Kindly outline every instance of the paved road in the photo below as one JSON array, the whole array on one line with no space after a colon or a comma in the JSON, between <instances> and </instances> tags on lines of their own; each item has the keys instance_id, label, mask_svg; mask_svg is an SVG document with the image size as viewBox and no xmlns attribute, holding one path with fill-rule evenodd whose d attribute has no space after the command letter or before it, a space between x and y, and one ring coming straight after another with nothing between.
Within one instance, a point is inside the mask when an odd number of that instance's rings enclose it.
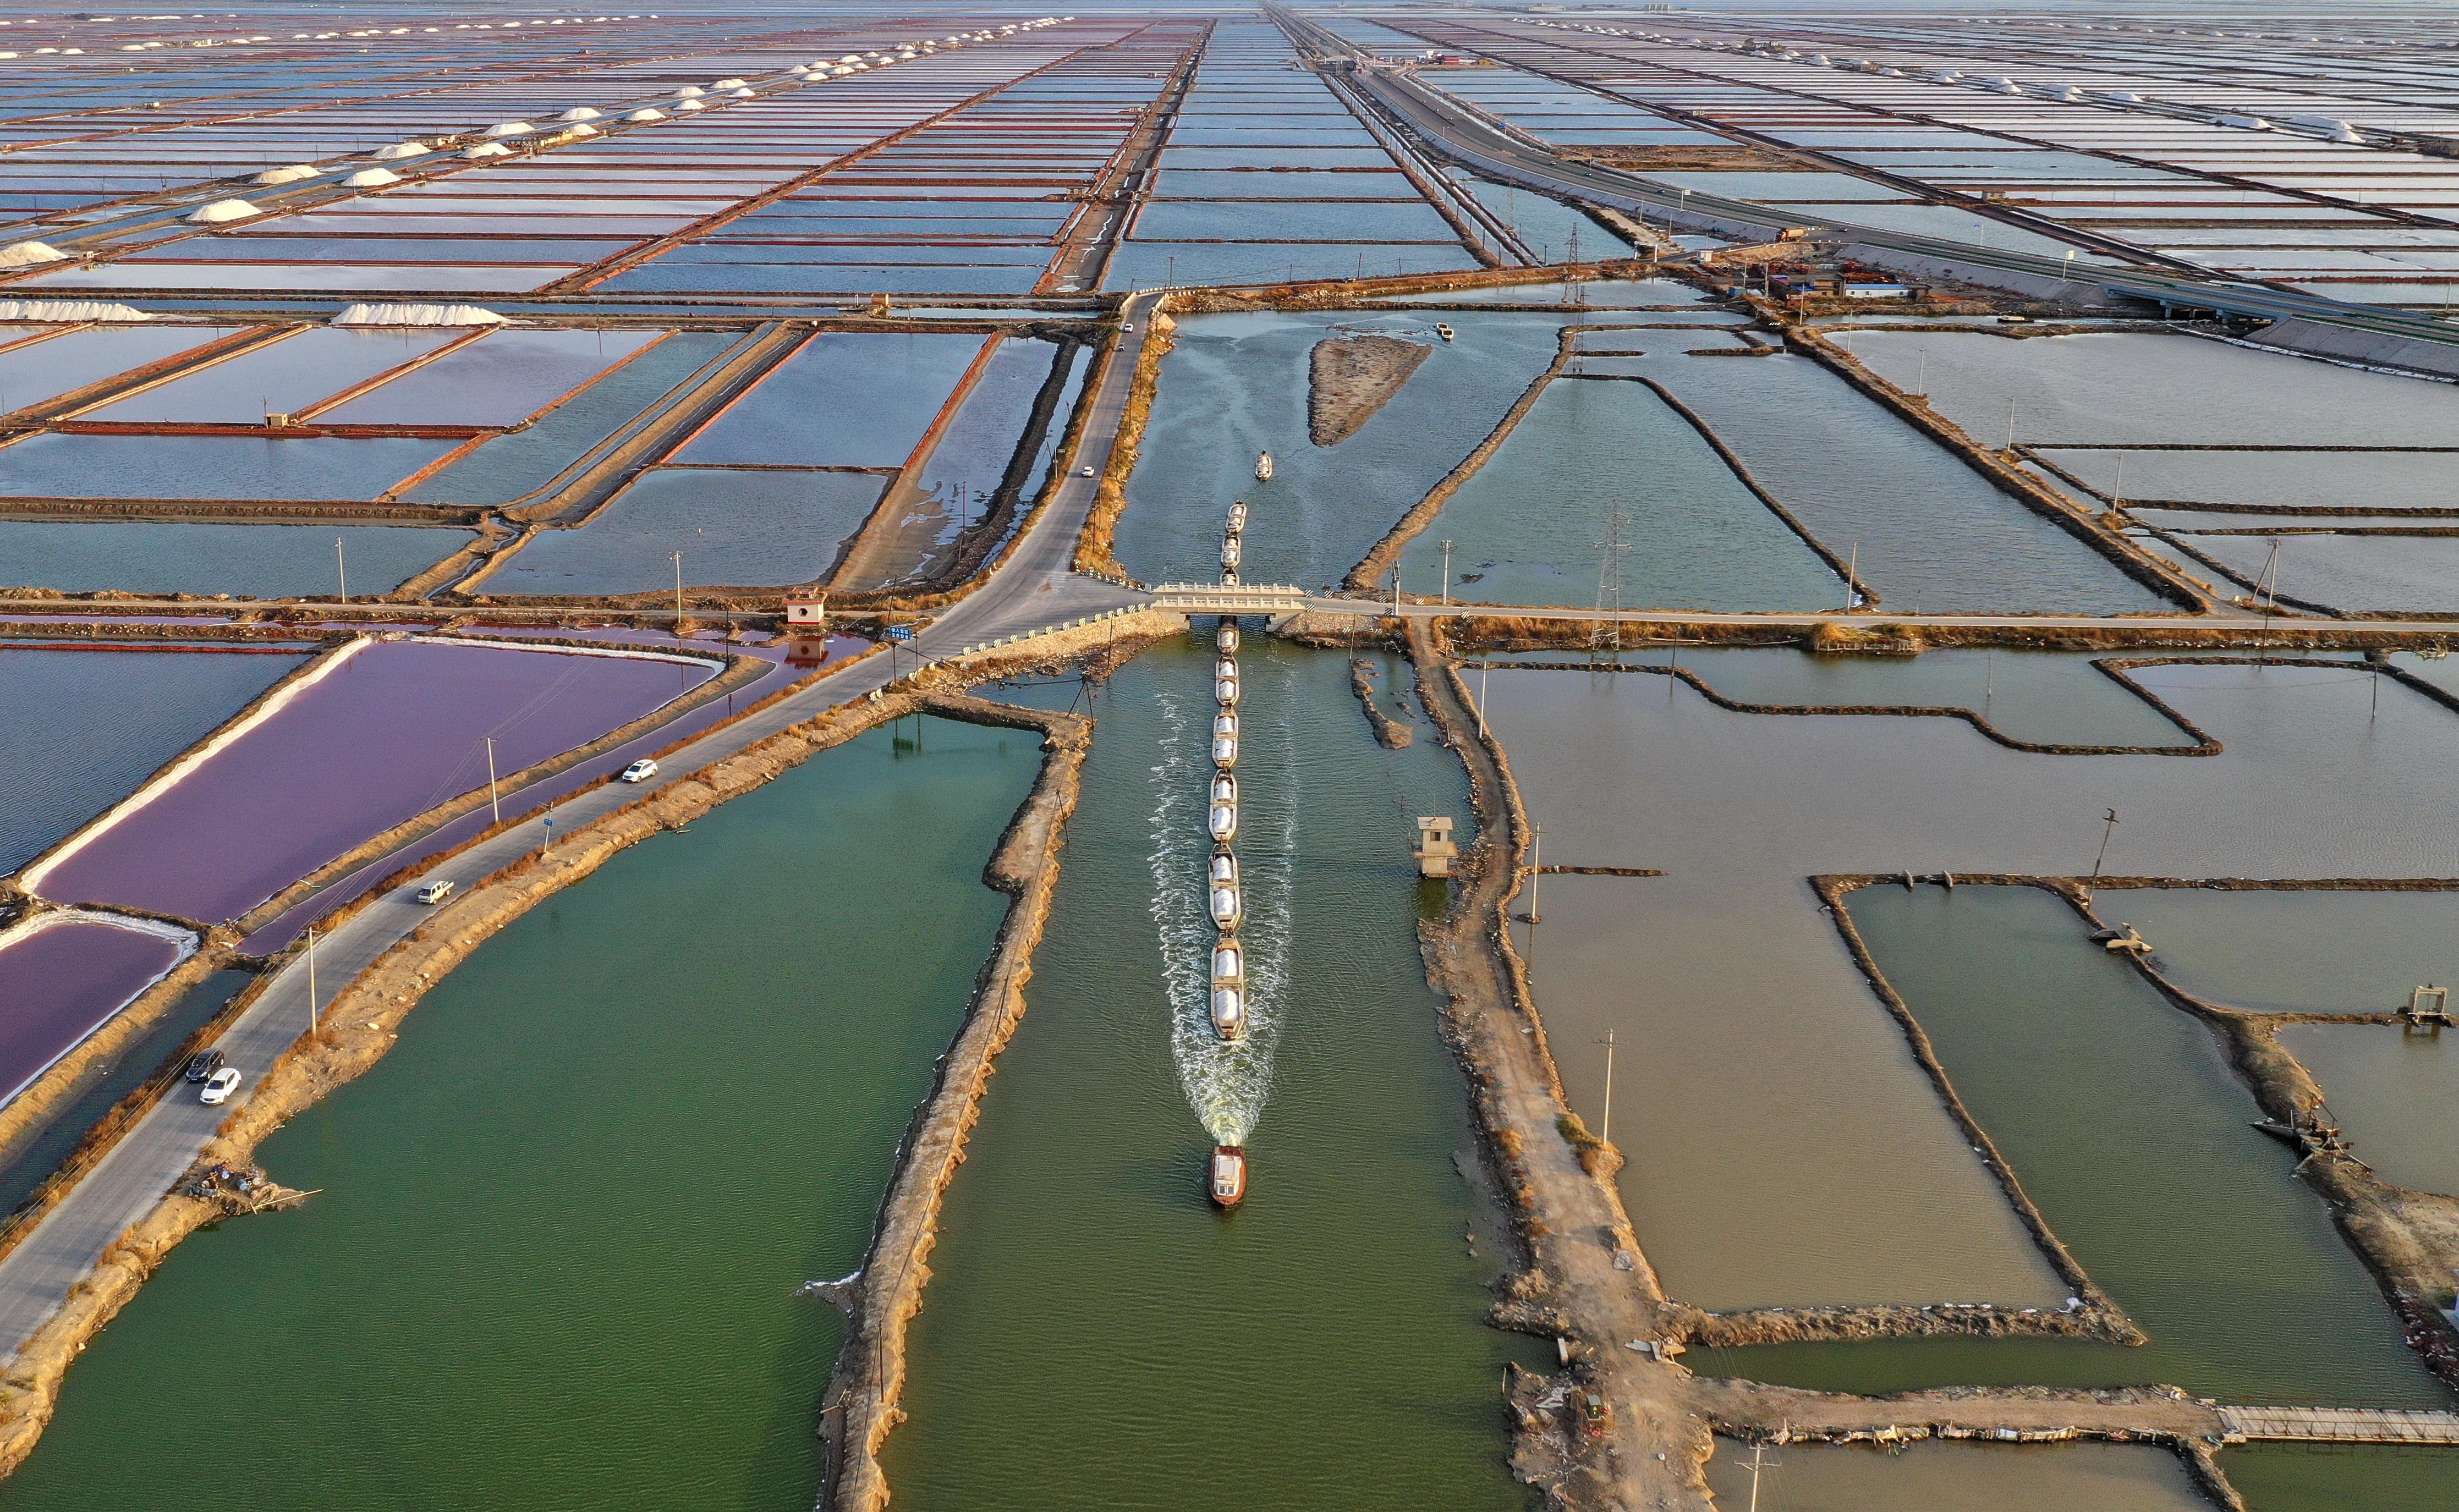
<instances>
[{"instance_id":1,"label":"paved road","mask_svg":"<svg viewBox=\"0 0 2459 1512\"><path fill-rule=\"evenodd\" d=\"M1145 599L1141 593L1069 573L1072 552L1095 497L1096 480L1079 475L1082 465L1101 469L1111 453L1156 294L1130 298L1122 312L1134 332L1123 336L1093 400L1078 456L1066 459L1059 493L994 578L918 636L914 645L927 658ZM198 1158L226 1110L203 1107L182 1087L161 1102L0 1265L0 1350L12 1352L50 1316L111 1242L150 1210ZM668 758L653 788L718 762L787 727L866 695L889 681L889 659L875 656L816 680L767 709L704 737ZM308 976L305 959L293 959L220 1041L231 1064L243 1074L241 1102L280 1055L308 1027ZM334 992L429 916L404 890L376 900L317 943L315 966L320 998L328 1002ZM461 876L482 876L540 847L549 830L536 817L463 853L452 867ZM641 789L612 785L580 793L551 810L556 829L566 834L641 795Z\"/></svg>"}]
</instances>

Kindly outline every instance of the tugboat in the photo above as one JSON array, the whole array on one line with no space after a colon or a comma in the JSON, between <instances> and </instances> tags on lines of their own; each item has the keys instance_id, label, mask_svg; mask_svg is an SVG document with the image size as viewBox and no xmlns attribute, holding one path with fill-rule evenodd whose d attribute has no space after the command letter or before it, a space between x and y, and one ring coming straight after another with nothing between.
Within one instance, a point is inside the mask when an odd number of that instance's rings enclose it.
<instances>
[{"instance_id":1,"label":"tugboat","mask_svg":"<svg viewBox=\"0 0 2459 1512\"><path fill-rule=\"evenodd\" d=\"M1217 768L1227 771L1236 766L1238 751L1238 716L1234 711L1224 709L1214 720L1212 731L1212 757Z\"/></svg>"},{"instance_id":2,"label":"tugboat","mask_svg":"<svg viewBox=\"0 0 2459 1512\"><path fill-rule=\"evenodd\" d=\"M1244 500L1235 500L1230 508L1227 522L1227 529L1231 532L1242 532L1248 517L1248 506Z\"/></svg>"},{"instance_id":3,"label":"tugboat","mask_svg":"<svg viewBox=\"0 0 2459 1512\"><path fill-rule=\"evenodd\" d=\"M1235 778L1224 773L1215 777L1211 788L1208 810L1208 828L1211 837L1218 843L1227 844L1234 840L1238 830L1238 803Z\"/></svg>"},{"instance_id":4,"label":"tugboat","mask_svg":"<svg viewBox=\"0 0 2459 1512\"><path fill-rule=\"evenodd\" d=\"M1247 1162L1241 1145L1224 1144L1215 1146L1208 1164L1208 1195L1214 1206L1226 1209L1238 1206L1243 1200L1247 1184Z\"/></svg>"},{"instance_id":5,"label":"tugboat","mask_svg":"<svg viewBox=\"0 0 2459 1512\"><path fill-rule=\"evenodd\" d=\"M1211 1019L1217 1034L1226 1041L1236 1041L1247 1032L1244 995L1243 951L1233 934L1221 935L1212 954L1209 1000Z\"/></svg>"},{"instance_id":6,"label":"tugboat","mask_svg":"<svg viewBox=\"0 0 2459 1512\"><path fill-rule=\"evenodd\" d=\"M1208 885L1209 914L1217 929L1225 934L1236 931L1243 919L1243 906L1238 866L1234 855L1224 847L1216 850L1211 858Z\"/></svg>"},{"instance_id":7,"label":"tugboat","mask_svg":"<svg viewBox=\"0 0 2459 1512\"><path fill-rule=\"evenodd\" d=\"M1455 340L1455 330L1447 324L1438 322L1434 328L1442 342L1449 343Z\"/></svg>"},{"instance_id":8,"label":"tugboat","mask_svg":"<svg viewBox=\"0 0 2459 1512\"><path fill-rule=\"evenodd\" d=\"M1258 481L1268 481L1272 478L1274 470L1271 453L1267 451L1259 452L1254 471L1254 475Z\"/></svg>"}]
</instances>

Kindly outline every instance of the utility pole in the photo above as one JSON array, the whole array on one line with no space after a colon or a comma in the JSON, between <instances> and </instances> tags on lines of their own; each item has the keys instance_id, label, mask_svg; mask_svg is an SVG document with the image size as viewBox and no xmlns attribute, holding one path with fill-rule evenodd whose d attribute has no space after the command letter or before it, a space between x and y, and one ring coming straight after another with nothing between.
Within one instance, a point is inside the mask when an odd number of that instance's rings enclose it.
<instances>
[{"instance_id":1,"label":"utility pole","mask_svg":"<svg viewBox=\"0 0 2459 1512\"><path fill-rule=\"evenodd\" d=\"M2016 433L2017 401L2010 396L2008 406L2007 436L2006 450L2011 455L2015 451Z\"/></svg>"},{"instance_id":2,"label":"utility pole","mask_svg":"<svg viewBox=\"0 0 2459 1512\"><path fill-rule=\"evenodd\" d=\"M1602 1143L1610 1144L1610 1125L1615 1045L1614 1031L1610 1028L1603 1042L1607 1050L1605 1093L1603 1122L1599 1136Z\"/></svg>"},{"instance_id":3,"label":"utility pole","mask_svg":"<svg viewBox=\"0 0 2459 1512\"><path fill-rule=\"evenodd\" d=\"M1741 1467L1751 1472L1752 1485L1748 1512L1757 1512L1759 1498L1759 1485L1761 1473L1766 1469L1777 1467L1777 1463L1764 1460L1764 1445L1755 1444L1753 1460Z\"/></svg>"},{"instance_id":4,"label":"utility pole","mask_svg":"<svg viewBox=\"0 0 2459 1512\"><path fill-rule=\"evenodd\" d=\"M1855 607L1859 597L1857 588L1858 575L1858 541L1851 543L1846 584L1846 598L1844 608L1848 611Z\"/></svg>"},{"instance_id":5,"label":"utility pole","mask_svg":"<svg viewBox=\"0 0 2459 1512\"><path fill-rule=\"evenodd\" d=\"M1597 543L1601 551L1600 567L1591 639L1591 651L1608 648L1617 655L1621 649L1620 627L1624 602L1624 591L1621 568L1622 554L1631 548L1623 541L1624 519L1621 502L1616 498L1609 500L1604 536ZM1608 620L1608 601L1613 618Z\"/></svg>"},{"instance_id":6,"label":"utility pole","mask_svg":"<svg viewBox=\"0 0 2459 1512\"><path fill-rule=\"evenodd\" d=\"M313 1034L317 1028L318 1003L315 959L315 932L312 926L306 930L306 956L308 984L309 1034Z\"/></svg>"},{"instance_id":7,"label":"utility pole","mask_svg":"<svg viewBox=\"0 0 2459 1512\"><path fill-rule=\"evenodd\" d=\"M1440 542L1443 560L1441 600L1443 606L1448 607L1448 592L1451 579L1450 561L1454 541L1447 538Z\"/></svg>"},{"instance_id":8,"label":"utility pole","mask_svg":"<svg viewBox=\"0 0 2459 1512\"><path fill-rule=\"evenodd\" d=\"M494 824L500 824L501 820L496 772L494 755L492 735L485 738L489 772L491 808Z\"/></svg>"},{"instance_id":9,"label":"utility pole","mask_svg":"<svg viewBox=\"0 0 2459 1512\"><path fill-rule=\"evenodd\" d=\"M2100 875L2107 850L2114 830L2120 822L2116 810L2112 808L2106 809L2104 835L2091 875L2096 880Z\"/></svg>"},{"instance_id":10,"label":"utility pole","mask_svg":"<svg viewBox=\"0 0 2459 1512\"><path fill-rule=\"evenodd\" d=\"M1530 872L1530 903L1528 912L1524 917L1525 921L1533 926L1540 921L1538 903L1539 877L1542 873L1542 824L1532 823L1533 852Z\"/></svg>"},{"instance_id":11,"label":"utility pole","mask_svg":"<svg viewBox=\"0 0 2459 1512\"><path fill-rule=\"evenodd\" d=\"M675 634L679 640L683 638L683 601L680 550L672 554L675 571L676 600L675 624Z\"/></svg>"},{"instance_id":12,"label":"utility pole","mask_svg":"<svg viewBox=\"0 0 2459 1512\"><path fill-rule=\"evenodd\" d=\"M337 536L336 540L337 567L337 575L339 581L339 602L346 604L347 600L346 561L344 554L344 537Z\"/></svg>"},{"instance_id":13,"label":"utility pole","mask_svg":"<svg viewBox=\"0 0 2459 1512\"><path fill-rule=\"evenodd\" d=\"M1486 695L1487 683L1490 673L1490 662L1481 662L1481 679L1478 702L1479 723L1479 732L1482 739L1486 735Z\"/></svg>"}]
</instances>

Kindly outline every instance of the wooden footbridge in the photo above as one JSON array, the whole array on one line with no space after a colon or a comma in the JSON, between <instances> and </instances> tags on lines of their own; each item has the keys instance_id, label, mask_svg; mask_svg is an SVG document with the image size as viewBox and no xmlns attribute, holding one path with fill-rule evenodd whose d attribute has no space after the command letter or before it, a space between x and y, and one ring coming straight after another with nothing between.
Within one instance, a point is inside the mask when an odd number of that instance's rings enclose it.
<instances>
[{"instance_id":1,"label":"wooden footbridge","mask_svg":"<svg viewBox=\"0 0 2459 1512\"><path fill-rule=\"evenodd\" d=\"M2459 1446L2459 1414L2437 1411L2338 1408L2222 1406L2217 1409L2229 1443L2253 1440Z\"/></svg>"}]
</instances>

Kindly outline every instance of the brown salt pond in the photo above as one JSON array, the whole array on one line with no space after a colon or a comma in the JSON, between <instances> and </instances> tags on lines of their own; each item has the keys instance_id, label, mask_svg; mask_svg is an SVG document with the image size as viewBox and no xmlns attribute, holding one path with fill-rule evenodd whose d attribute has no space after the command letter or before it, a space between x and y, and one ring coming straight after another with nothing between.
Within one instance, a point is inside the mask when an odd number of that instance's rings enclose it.
<instances>
[{"instance_id":1,"label":"brown salt pond","mask_svg":"<svg viewBox=\"0 0 2459 1512\"><path fill-rule=\"evenodd\" d=\"M1891 1453L1857 1446L1799 1443L1763 1450L1756 1505L1770 1512L2209 1512L2210 1506L2175 1453L2152 1446L2095 1443L2028 1446L1987 1446L1955 1441L1926 1441ZM1752 1507L1752 1448L1720 1438L1706 1475L1720 1508Z\"/></svg>"},{"instance_id":2,"label":"brown salt pond","mask_svg":"<svg viewBox=\"0 0 2459 1512\"><path fill-rule=\"evenodd\" d=\"M714 675L715 662L633 652L587 654L415 640L366 642L334 654L326 671L258 718L26 873L29 888L58 900L114 903L200 919L232 918L371 836L487 782L489 736L497 773L515 772L655 710Z\"/></svg>"},{"instance_id":3,"label":"brown salt pond","mask_svg":"<svg viewBox=\"0 0 2459 1512\"><path fill-rule=\"evenodd\" d=\"M1803 880L1826 872L2078 873L2090 872L2109 806L2124 818L2107 863L2113 872L2180 875L2450 875L2459 866L2459 822L2445 799L2459 775L2450 712L2385 683L2379 710L2338 669L2227 664L2149 667L2136 677L2226 746L2216 756L2032 756L1996 746L1957 721L1730 713L1662 679L1514 670L1490 677L1490 722L1508 749L1531 819L1555 830L1545 862L1664 868L1666 878L1608 882L1545 878L1535 984L1575 1107L1593 1112L1602 1099L1603 1055L1587 1042L1618 1028L1616 1142L1638 1156L1621 1179L1641 1240L1675 1296L1710 1307L1890 1300L2034 1302L2046 1275Z\"/></svg>"},{"instance_id":4,"label":"brown salt pond","mask_svg":"<svg viewBox=\"0 0 2459 1512\"><path fill-rule=\"evenodd\" d=\"M2459 1034L2417 1033L2384 1025L2290 1025L2279 1031L2279 1041L2316 1078L2334 1119L2343 1126L2359 1154L2385 1182L2424 1190L2459 1195L2459 1125L2450 1115L2459 1102Z\"/></svg>"}]
</instances>

